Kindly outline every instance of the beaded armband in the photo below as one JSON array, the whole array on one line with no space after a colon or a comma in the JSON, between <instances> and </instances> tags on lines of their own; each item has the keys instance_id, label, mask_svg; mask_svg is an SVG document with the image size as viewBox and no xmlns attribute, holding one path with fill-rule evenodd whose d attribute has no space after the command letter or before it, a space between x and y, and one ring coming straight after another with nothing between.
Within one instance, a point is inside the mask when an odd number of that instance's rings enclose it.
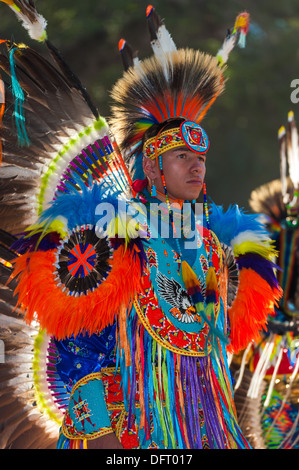
<instances>
[{"instance_id":1,"label":"beaded armband","mask_svg":"<svg viewBox=\"0 0 299 470\"><path fill-rule=\"evenodd\" d=\"M112 432L111 425L105 402L104 391L101 375L101 373L93 373L86 376L77 382L73 388L71 394L69 401L69 406L65 413L65 415L61 430L62 434L69 439L94 439Z\"/></svg>"}]
</instances>

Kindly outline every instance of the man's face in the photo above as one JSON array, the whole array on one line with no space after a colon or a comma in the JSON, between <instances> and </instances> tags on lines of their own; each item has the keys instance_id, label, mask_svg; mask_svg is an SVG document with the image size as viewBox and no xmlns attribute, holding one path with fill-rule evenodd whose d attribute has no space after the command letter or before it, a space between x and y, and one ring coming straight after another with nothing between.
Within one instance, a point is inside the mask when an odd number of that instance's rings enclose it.
<instances>
[{"instance_id":1,"label":"man's face","mask_svg":"<svg viewBox=\"0 0 299 470\"><path fill-rule=\"evenodd\" d=\"M205 155L201 155L192 151L187 146L184 146L169 150L163 153L162 157L163 173L164 173L167 191L170 198L182 200L190 200L197 199L202 189L205 176L206 168L205 163L206 159ZM160 175L155 178L155 184L158 191L165 193Z\"/></svg>"}]
</instances>

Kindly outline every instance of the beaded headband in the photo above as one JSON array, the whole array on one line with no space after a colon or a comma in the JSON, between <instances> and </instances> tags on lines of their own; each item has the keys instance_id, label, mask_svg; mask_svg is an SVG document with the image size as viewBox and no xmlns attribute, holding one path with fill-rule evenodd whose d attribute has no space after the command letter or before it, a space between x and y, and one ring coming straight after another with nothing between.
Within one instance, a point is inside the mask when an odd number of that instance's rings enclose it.
<instances>
[{"instance_id":1,"label":"beaded headband","mask_svg":"<svg viewBox=\"0 0 299 470\"><path fill-rule=\"evenodd\" d=\"M195 153L204 154L206 153L209 147L209 140L207 134L201 126L192 121L186 121L182 123L180 127L167 130L163 132L159 135L149 139L145 143L143 149L143 156L149 158L154 159L164 153L165 151L186 145Z\"/></svg>"}]
</instances>

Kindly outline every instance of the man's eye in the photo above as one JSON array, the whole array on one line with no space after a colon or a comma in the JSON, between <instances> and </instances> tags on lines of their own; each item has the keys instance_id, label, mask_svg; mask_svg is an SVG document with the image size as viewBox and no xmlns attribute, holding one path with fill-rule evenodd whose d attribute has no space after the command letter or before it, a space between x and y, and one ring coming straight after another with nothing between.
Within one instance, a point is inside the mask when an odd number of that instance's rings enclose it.
<instances>
[{"instance_id":1,"label":"man's eye","mask_svg":"<svg viewBox=\"0 0 299 470\"><path fill-rule=\"evenodd\" d=\"M186 157L186 154L178 154L178 158L182 159Z\"/></svg>"}]
</instances>

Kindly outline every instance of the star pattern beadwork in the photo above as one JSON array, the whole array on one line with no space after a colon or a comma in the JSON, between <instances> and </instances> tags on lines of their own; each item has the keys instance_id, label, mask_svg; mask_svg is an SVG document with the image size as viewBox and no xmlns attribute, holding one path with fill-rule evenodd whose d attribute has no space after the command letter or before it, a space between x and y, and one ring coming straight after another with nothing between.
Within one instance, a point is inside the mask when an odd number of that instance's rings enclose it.
<instances>
[{"instance_id":1,"label":"star pattern beadwork","mask_svg":"<svg viewBox=\"0 0 299 470\"><path fill-rule=\"evenodd\" d=\"M85 398L84 400L77 403L73 408L77 422L80 422L87 419L91 416L92 416L90 409L88 408L88 404Z\"/></svg>"}]
</instances>

